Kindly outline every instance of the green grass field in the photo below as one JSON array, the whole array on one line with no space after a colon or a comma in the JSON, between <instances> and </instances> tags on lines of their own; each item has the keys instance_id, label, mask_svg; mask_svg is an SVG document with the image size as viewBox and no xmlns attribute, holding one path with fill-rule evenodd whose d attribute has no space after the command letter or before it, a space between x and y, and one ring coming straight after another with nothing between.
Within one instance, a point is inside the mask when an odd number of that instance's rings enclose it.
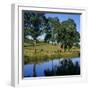
<instances>
[{"instance_id":1,"label":"green grass field","mask_svg":"<svg viewBox=\"0 0 90 90\"><path fill-rule=\"evenodd\" d=\"M34 62L39 62L44 60L53 59L64 57L65 58L76 57L80 55L80 51L79 48L74 47L69 51L67 51L63 52L63 48L62 50L59 45L54 45L46 43L37 43L36 46L32 46L34 45L28 43L24 43L24 61L25 63L29 63L30 61L30 63L36 61Z\"/></svg>"}]
</instances>

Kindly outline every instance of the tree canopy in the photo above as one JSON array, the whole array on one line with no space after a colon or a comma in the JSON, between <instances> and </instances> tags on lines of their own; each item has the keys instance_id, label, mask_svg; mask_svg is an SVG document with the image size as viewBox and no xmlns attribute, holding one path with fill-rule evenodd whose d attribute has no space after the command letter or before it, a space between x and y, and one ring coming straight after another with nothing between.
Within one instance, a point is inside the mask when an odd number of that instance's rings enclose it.
<instances>
[{"instance_id":1,"label":"tree canopy","mask_svg":"<svg viewBox=\"0 0 90 90\"><path fill-rule=\"evenodd\" d=\"M58 18L58 17L51 18L53 17L46 18L45 13L41 12L27 11L23 11L23 15L24 15L23 19L24 23L24 37L25 39L27 35L28 35L32 36L33 40L37 40L37 37L43 34L44 33L46 33L45 40L44 38L45 42L53 41L51 42L53 42L57 41L57 45L59 42L65 49L67 48L69 49L74 45L79 43L80 36L79 32L78 32L76 27L77 27L75 22L74 20L69 18L70 19L60 22L60 20Z\"/></svg>"},{"instance_id":2,"label":"tree canopy","mask_svg":"<svg viewBox=\"0 0 90 90\"><path fill-rule=\"evenodd\" d=\"M44 31L43 31L45 28L46 23L47 25L47 20L45 16L44 17L44 13L37 12L25 11L24 12L24 37L28 36L26 35L31 35L34 40L36 40L38 36L42 34Z\"/></svg>"},{"instance_id":3,"label":"tree canopy","mask_svg":"<svg viewBox=\"0 0 90 90\"><path fill-rule=\"evenodd\" d=\"M56 39L57 41L57 35L58 31L60 28L60 23L58 18L57 17L53 18L49 17L48 20L48 26L50 27L47 32L45 39L46 40L51 40L53 43Z\"/></svg>"},{"instance_id":4,"label":"tree canopy","mask_svg":"<svg viewBox=\"0 0 90 90\"><path fill-rule=\"evenodd\" d=\"M73 19L69 19L67 20L62 22L61 25L61 30L59 30L58 34L58 38L57 38L59 43L60 41L62 45L63 44L65 49L66 48L68 48L66 47L71 48L75 43L79 43L80 35L78 31L77 33L76 25Z\"/></svg>"}]
</instances>

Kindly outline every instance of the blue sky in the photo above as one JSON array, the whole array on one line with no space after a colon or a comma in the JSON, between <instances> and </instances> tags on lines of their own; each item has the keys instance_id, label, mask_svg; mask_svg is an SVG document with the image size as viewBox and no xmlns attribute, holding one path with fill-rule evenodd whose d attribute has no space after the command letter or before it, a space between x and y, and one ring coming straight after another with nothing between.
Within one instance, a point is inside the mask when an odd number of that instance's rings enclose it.
<instances>
[{"instance_id":1,"label":"blue sky","mask_svg":"<svg viewBox=\"0 0 90 90\"><path fill-rule=\"evenodd\" d=\"M76 27L78 32L80 32L80 15L78 14L62 14L58 13L60 14L52 13L48 13L44 15L48 18L49 17L58 17L60 21L61 22L67 20L69 18L73 19L75 22L77 27Z\"/></svg>"}]
</instances>

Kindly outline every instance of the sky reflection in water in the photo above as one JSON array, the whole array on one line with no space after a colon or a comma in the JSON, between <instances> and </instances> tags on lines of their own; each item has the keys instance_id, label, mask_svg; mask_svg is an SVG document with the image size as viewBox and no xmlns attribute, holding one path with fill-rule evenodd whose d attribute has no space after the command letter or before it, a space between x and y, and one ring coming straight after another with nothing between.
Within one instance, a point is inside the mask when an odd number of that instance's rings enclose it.
<instances>
[{"instance_id":1,"label":"sky reflection in water","mask_svg":"<svg viewBox=\"0 0 90 90\"><path fill-rule=\"evenodd\" d=\"M45 61L41 63L33 64L25 64L23 69L24 71L24 77L33 77L34 73L35 73L37 77L41 76L45 76L45 70L51 70L56 68L54 67L57 67L61 65L61 61L63 61L63 59L55 59L53 60ZM71 59L74 65L76 63L77 61L80 66L80 58L78 57L76 58L71 58Z\"/></svg>"}]
</instances>

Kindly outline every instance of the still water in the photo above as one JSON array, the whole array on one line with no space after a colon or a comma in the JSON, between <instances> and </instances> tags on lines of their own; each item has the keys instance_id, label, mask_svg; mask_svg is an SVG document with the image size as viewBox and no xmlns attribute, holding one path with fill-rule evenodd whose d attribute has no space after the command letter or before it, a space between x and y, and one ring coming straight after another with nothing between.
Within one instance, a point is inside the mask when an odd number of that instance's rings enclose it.
<instances>
[{"instance_id":1,"label":"still water","mask_svg":"<svg viewBox=\"0 0 90 90\"><path fill-rule=\"evenodd\" d=\"M24 77L35 77L46 76L50 76L65 75L79 75L80 73L80 57L75 57L77 58L73 58L65 59L63 58L59 59L55 59L41 62L32 64L33 63L29 64L31 63L28 64L25 64L23 69L23 73Z\"/></svg>"}]
</instances>

